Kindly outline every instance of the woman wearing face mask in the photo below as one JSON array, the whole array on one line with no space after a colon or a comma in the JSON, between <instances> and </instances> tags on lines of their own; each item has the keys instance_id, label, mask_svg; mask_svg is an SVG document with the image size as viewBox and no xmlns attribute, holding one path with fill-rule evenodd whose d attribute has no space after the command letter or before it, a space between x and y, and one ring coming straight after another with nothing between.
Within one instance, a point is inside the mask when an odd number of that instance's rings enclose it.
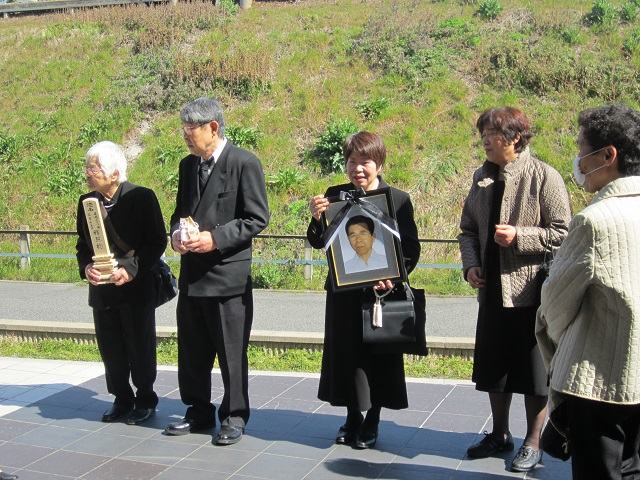
<instances>
[{"instance_id":1,"label":"woman wearing face mask","mask_svg":"<svg viewBox=\"0 0 640 480\"><path fill-rule=\"evenodd\" d=\"M377 440L381 408L402 409L408 406L403 360L403 355L399 353L380 354L372 352L371 345L362 343L362 305L366 289L332 292L328 279L325 285L327 292L324 348L318 398L335 406L347 406L347 419L336 435L336 444L354 444L358 448L372 448ZM343 149L347 175L350 183L330 187L324 195L317 195L309 202L312 218L306 237L314 248L323 248L321 215L329 206L328 197L337 196L340 192L361 189L368 191L389 186L379 175L386 158L386 149L380 136L369 132L361 132L347 137ZM408 273L413 270L419 260L420 248L412 203L408 194L391 186L391 193L395 209L405 266ZM373 288L377 290L393 288L393 284L387 280L380 282ZM361 414L366 410L366 418Z\"/></svg>"},{"instance_id":2,"label":"woman wearing face mask","mask_svg":"<svg viewBox=\"0 0 640 480\"><path fill-rule=\"evenodd\" d=\"M545 252L559 245L565 237L570 217L569 198L562 178L556 170L531 156L528 145L531 135L530 123L524 113L511 107L487 109L479 118L476 124L482 140L487 160L474 174L471 188L464 205L458 237L465 278L478 293L479 309L476 334L473 377L477 390L489 392L494 429L466 451L470 457L483 458L515 449L509 426L509 412L513 393L524 394L527 425L526 437L511 465L513 471L530 471L539 461L543 452L539 449L540 434L545 420L548 388L547 376L535 338L535 316L538 305L539 281L537 277Z\"/></svg>"},{"instance_id":3,"label":"woman wearing face mask","mask_svg":"<svg viewBox=\"0 0 640 480\"><path fill-rule=\"evenodd\" d=\"M574 160L576 179L590 193L598 192L591 204L572 219L568 236L556 255L549 276L542 289L542 301L537 320L537 335L544 360L551 377L550 410L565 402L571 445L573 479L640 479L640 278L640 112L626 106L609 105L584 111L579 114L578 157Z\"/></svg>"}]
</instances>

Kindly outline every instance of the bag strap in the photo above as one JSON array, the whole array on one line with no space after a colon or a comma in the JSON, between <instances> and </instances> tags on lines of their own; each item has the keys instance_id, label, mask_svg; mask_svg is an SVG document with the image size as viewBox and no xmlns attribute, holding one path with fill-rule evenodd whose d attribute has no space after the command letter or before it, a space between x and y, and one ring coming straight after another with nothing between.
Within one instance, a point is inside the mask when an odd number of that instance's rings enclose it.
<instances>
[{"instance_id":1,"label":"bag strap","mask_svg":"<svg viewBox=\"0 0 640 480\"><path fill-rule=\"evenodd\" d=\"M115 230L106 210L104 203L100 200L100 205L102 217L104 222L105 229L108 235L125 254L126 257L131 257L135 254L135 250L133 249L121 239Z\"/></svg>"},{"instance_id":2,"label":"bag strap","mask_svg":"<svg viewBox=\"0 0 640 480\"><path fill-rule=\"evenodd\" d=\"M408 282L405 285L405 290L407 293L407 298L411 297L411 299L414 303L415 301L415 296Z\"/></svg>"},{"instance_id":3,"label":"bag strap","mask_svg":"<svg viewBox=\"0 0 640 480\"><path fill-rule=\"evenodd\" d=\"M408 300L409 298L413 301L415 301L415 297L413 292L411 288L410 287L408 280L407 282L402 282L402 284L407 295ZM376 302L379 302L380 299L382 299L388 295L394 290L392 289L388 289L385 293L381 294L378 293L378 290L373 290L375 297L376 295Z\"/></svg>"},{"instance_id":4,"label":"bag strap","mask_svg":"<svg viewBox=\"0 0 640 480\"><path fill-rule=\"evenodd\" d=\"M553 261L554 254L553 253L553 245L551 241L551 234L550 229L546 229L546 242L543 261L543 264L545 264L549 261Z\"/></svg>"}]
</instances>

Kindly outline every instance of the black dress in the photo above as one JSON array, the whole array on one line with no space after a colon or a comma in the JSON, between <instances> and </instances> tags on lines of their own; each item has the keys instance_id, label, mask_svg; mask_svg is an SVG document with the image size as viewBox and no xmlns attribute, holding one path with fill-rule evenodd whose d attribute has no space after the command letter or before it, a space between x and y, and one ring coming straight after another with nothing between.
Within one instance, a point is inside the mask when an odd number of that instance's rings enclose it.
<instances>
[{"instance_id":1,"label":"black dress","mask_svg":"<svg viewBox=\"0 0 640 480\"><path fill-rule=\"evenodd\" d=\"M487 290L485 300L480 306L478 315L472 380L476 383L476 390L489 392L514 393L529 395L548 395L547 374L535 336L535 322L538 305L527 307L505 308L502 302L502 288L500 274L499 245L493 241L489 241L484 253L483 270L486 281L485 286ZM495 231L495 225L500 223L500 211L505 185L504 181L496 181L489 225L490 233L489 238L493 238Z\"/></svg>"},{"instance_id":2,"label":"black dress","mask_svg":"<svg viewBox=\"0 0 640 480\"><path fill-rule=\"evenodd\" d=\"M380 353L374 350L371 344L364 344L362 338L362 306L364 295L371 294L372 288L337 292L333 292L328 280L325 285L327 291L324 346L318 398L335 406L343 406L356 408L362 411L367 410L373 405L393 409L407 408L408 403L404 371L403 355L399 353ZM408 194L392 187L391 191L401 239L402 251L407 272L411 272L418 262L420 250L417 228L414 219L413 207ZM322 224L313 218L307 232L307 237L313 248L322 248ZM341 192L355 189L351 184L330 187L324 196L334 196ZM380 188L389 187L379 176Z\"/></svg>"}]
</instances>

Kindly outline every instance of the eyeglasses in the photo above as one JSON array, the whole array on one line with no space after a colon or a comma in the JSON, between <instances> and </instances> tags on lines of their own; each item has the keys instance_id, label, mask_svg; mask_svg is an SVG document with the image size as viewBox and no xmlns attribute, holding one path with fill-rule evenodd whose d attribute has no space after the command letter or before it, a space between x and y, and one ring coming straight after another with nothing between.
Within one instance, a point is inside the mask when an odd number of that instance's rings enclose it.
<instances>
[{"instance_id":1,"label":"eyeglasses","mask_svg":"<svg viewBox=\"0 0 640 480\"><path fill-rule=\"evenodd\" d=\"M183 125L181 129L177 130L180 135L191 135L195 129L199 128L206 124L207 123L203 124L198 124L193 126L189 125Z\"/></svg>"},{"instance_id":2,"label":"eyeglasses","mask_svg":"<svg viewBox=\"0 0 640 480\"><path fill-rule=\"evenodd\" d=\"M85 174L89 176L93 176L103 171L99 168L85 168Z\"/></svg>"},{"instance_id":3,"label":"eyeglasses","mask_svg":"<svg viewBox=\"0 0 640 480\"><path fill-rule=\"evenodd\" d=\"M482 132L481 137L483 140L489 137L492 137L500 134L500 133L494 130L489 130L489 129Z\"/></svg>"}]
</instances>

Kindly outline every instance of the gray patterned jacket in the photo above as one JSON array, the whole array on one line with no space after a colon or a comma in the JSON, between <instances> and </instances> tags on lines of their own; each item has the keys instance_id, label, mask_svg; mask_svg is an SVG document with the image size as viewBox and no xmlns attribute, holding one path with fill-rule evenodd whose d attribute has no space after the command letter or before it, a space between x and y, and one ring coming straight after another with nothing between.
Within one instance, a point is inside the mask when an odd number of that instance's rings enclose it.
<instances>
[{"instance_id":1,"label":"gray patterned jacket","mask_svg":"<svg viewBox=\"0 0 640 480\"><path fill-rule=\"evenodd\" d=\"M516 240L510 248L500 248L500 265L503 307L517 307L532 306L536 304L538 286L535 280L544 258L545 249L549 250L548 239L555 250L567 235L571 214L568 194L562 177L555 169L531 156L528 146L516 159L505 167L504 173L505 189L500 212L500 223L516 226ZM496 165L486 161L483 165L474 172L472 185L464 205L460 225L461 232L458 236L465 280L470 267L484 267L484 253L488 241L494 238L487 238L493 192L498 170ZM483 303L485 289L479 289L478 300Z\"/></svg>"}]
</instances>

